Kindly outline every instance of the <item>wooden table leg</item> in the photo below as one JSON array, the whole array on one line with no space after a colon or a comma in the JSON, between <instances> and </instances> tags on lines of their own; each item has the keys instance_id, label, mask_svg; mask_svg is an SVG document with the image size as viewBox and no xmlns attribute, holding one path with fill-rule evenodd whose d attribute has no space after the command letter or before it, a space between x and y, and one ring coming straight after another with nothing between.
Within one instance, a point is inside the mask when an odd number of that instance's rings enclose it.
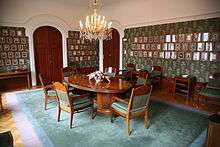
<instances>
[{"instance_id":1,"label":"wooden table leg","mask_svg":"<svg viewBox=\"0 0 220 147\"><path fill-rule=\"evenodd\" d=\"M99 93L97 93L97 112L100 113L110 116L111 115L111 111L110 109L113 99L112 101L113 94Z\"/></svg>"}]
</instances>

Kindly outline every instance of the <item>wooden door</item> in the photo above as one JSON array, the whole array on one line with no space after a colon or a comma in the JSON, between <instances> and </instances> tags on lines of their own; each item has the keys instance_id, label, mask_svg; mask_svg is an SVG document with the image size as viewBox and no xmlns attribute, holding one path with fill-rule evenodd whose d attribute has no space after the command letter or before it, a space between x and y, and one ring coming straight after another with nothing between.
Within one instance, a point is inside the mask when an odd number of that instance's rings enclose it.
<instances>
[{"instance_id":1,"label":"wooden door","mask_svg":"<svg viewBox=\"0 0 220 147\"><path fill-rule=\"evenodd\" d=\"M103 43L103 55L104 53L103 66L104 68L109 67L115 67L118 71L119 69L119 61L120 45L120 37L119 33L116 29L112 28L112 36L110 40L104 40Z\"/></svg>"},{"instance_id":2,"label":"wooden door","mask_svg":"<svg viewBox=\"0 0 220 147\"><path fill-rule=\"evenodd\" d=\"M61 78L61 73L60 71L63 66L62 55L62 37L61 33L57 29L50 26L44 26L37 29L36 29L33 36L34 40L34 44L35 62L35 68L36 70L37 84L40 84L38 76L40 72L44 78L46 83L50 83L53 81L59 81L63 78Z\"/></svg>"}]
</instances>

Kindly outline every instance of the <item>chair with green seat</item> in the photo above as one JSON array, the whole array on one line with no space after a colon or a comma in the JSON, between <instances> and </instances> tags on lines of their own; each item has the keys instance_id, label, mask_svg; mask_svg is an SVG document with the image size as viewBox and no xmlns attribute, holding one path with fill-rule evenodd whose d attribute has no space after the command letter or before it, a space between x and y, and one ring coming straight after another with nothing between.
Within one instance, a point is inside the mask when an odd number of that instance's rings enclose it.
<instances>
[{"instance_id":1,"label":"chair with green seat","mask_svg":"<svg viewBox=\"0 0 220 147\"><path fill-rule=\"evenodd\" d=\"M147 83L155 86L156 85L160 86L161 85L162 77L163 68L159 66L153 66L151 72L150 71L149 76L147 82Z\"/></svg>"},{"instance_id":2,"label":"chair with green seat","mask_svg":"<svg viewBox=\"0 0 220 147\"><path fill-rule=\"evenodd\" d=\"M111 106L111 108L112 113L111 120L112 124L114 120L116 115L118 115L124 117L127 125L127 132L129 136L131 134L130 123L130 119L137 117L144 116L144 124L145 128L148 128L149 126L149 101L151 96L152 86L150 85L143 85L132 89L132 92L129 100L128 101L115 96L113 97L114 101Z\"/></svg>"},{"instance_id":3,"label":"chair with green seat","mask_svg":"<svg viewBox=\"0 0 220 147\"><path fill-rule=\"evenodd\" d=\"M214 73L213 75L209 77L209 81L207 85L207 86L202 88L199 94L198 101L199 104L200 95L202 97L205 97L206 103L207 101L207 97L210 97L215 98L219 100L220 100L220 73Z\"/></svg>"},{"instance_id":4,"label":"chair with green seat","mask_svg":"<svg viewBox=\"0 0 220 147\"><path fill-rule=\"evenodd\" d=\"M57 100L56 92L55 91L52 84L47 84L46 86L44 80L41 74L39 74L39 79L44 92L44 98L45 96L44 102L45 100L44 108L46 111L47 107L48 101L53 100Z\"/></svg>"},{"instance_id":5,"label":"chair with green seat","mask_svg":"<svg viewBox=\"0 0 220 147\"><path fill-rule=\"evenodd\" d=\"M70 115L70 122L69 127L72 128L73 115L74 113L78 113L86 110L90 108L92 109L92 119L94 118L93 113L94 112L93 105L93 101L89 94L85 94L79 95L74 94L70 95L68 91L68 88L63 84L59 82L54 82L53 85L56 91L58 99L58 122L60 121L60 117L61 111L62 110L69 113Z\"/></svg>"}]
</instances>

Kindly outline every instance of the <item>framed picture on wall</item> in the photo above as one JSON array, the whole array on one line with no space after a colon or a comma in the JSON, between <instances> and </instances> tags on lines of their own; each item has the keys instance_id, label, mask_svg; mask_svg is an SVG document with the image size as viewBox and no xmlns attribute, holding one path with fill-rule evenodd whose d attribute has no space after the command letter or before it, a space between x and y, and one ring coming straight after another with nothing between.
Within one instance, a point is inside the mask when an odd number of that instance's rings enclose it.
<instances>
[{"instance_id":1,"label":"framed picture on wall","mask_svg":"<svg viewBox=\"0 0 220 147\"><path fill-rule=\"evenodd\" d=\"M169 51L165 51L165 59L170 59L170 57L171 53Z\"/></svg>"},{"instance_id":2,"label":"framed picture on wall","mask_svg":"<svg viewBox=\"0 0 220 147\"><path fill-rule=\"evenodd\" d=\"M164 52L159 52L159 56L160 58L164 58Z\"/></svg>"},{"instance_id":3,"label":"framed picture on wall","mask_svg":"<svg viewBox=\"0 0 220 147\"><path fill-rule=\"evenodd\" d=\"M153 53L153 57L156 58L158 58L159 54L159 52L155 51Z\"/></svg>"},{"instance_id":4,"label":"framed picture on wall","mask_svg":"<svg viewBox=\"0 0 220 147\"><path fill-rule=\"evenodd\" d=\"M187 51L188 49L188 43L182 43L182 51Z\"/></svg>"},{"instance_id":5,"label":"framed picture on wall","mask_svg":"<svg viewBox=\"0 0 220 147\"><path fill-rule=\"evenodd\" d=\"M133 51L130 51L130 55L131 57L134 56L134 55Z\"/></svg>"},{"instance_id":6,"label":"framed picture on wall","mask_svg":"<svg viewBox=\"0 0 220 147\"><path fill-rule=\"evenodd\" d=\"M172 42L176 42L177 40L177 36L176 35L172 35Z\"/></svg>"},{"instance_id":7,"label":"framed picture on wall","mask_svg":"<svg viewBox=\"0 0 220 147\"><path fill-rule=\"evenodd\" d=\"M161 50L161 44L157 44L157 50Z\"/></svg>"},{"instance_id":8,"label":"framed picture on wall","mask_svg":"<svg viewBox=\"0 0 220 147\"><path fill-rule=\"evenodd\" d=\"M199 60L206 61L208 60L208 52L201 52L201 59Z\"/></svg>"},{"instance_id":9,"label":"framed picture on wall","mask_svg":"<svg viewBox=\"0 0 220 147\"><path fill-rule=\"evenodd\" d=\"M0 60L0 66L4 66L4 60Z\"/></svg>"},{"instance_id":10,"label":"framed picture on wall","mask_svg":"<svg viewBox=\"0 0 220 147\"><path fill-rule=\"evenodd\" d=\"M150 52L152 51L148 52L148 57L152 58L152 52Z\"/></svg>"},{"instance_id":11,"label":"framed picture on wall","mask_svg":"<svg viewBox=\"0 0 220 147\"><path fill-rule=\"evenodd\" d=\"M147 43L148 41L148 37L144 37L144 43Z\"/></svg>"},{"instance_id":12,"label":"framed picture on wall","mask_svg":"<svg viewBox=\"0 0 220 147\"><path fill-rule=\"evenodd\" d=\"M171 52L171 59L177 59L177 52Z\"/></svg>"},{"instance_id":13,"label":"framed picture on wall","mask_svg":"<svg viewBox=\"0 0 220 147\"><path fill-rule=\"evenodd\" d=\"M175 49L176 51L180 51L181 49L181 44L179 43L175 43Z\"/></svg>"},{"instance_id":14,"label":"framed picture on wall","mask_svg":"<svg viewBox=\"0 0 220 147\"><path fill-rule=\"evenodd\" d=\"M210 55L210 59L208 60L213 61L217 61L217 56L218 58L217 54L218 55L216 52L211 52Z\"/></svg>"},{"instance_id":15,"label":"framed picture on wall","mask_svg":"<svg viewBox=\"0 0 220 147\"><path fill-rule=\"evenodd\" d=\"M3 45L0 44L0 51L3 51Z\"/></svg>"},{"instance_id":16,"label":"framed picture on wall","mask_svg":"<svg viewBox=\"0 0 220 147\"><path fill-rule=\"evenodd\" d=\"M142 57L143 56L143 52L141 51L139 51L138 54L139 57Z\"/></svg>"},{"instance_id":17,"label":"framed picture on wall","mask_svg":"<svg viewBox=\"0 0 220 147\"><path fill-rule=\"evenodd\" d=\"M6 59L5 61L5 65L8 66L12 65L11 64L11 59Z\"/></svg>"},{"instance_id":18,"label":"framed picture on wall","mask_svg":"<svg viewBox=\"0 0 220 147\"><path fill-rule=\"evenodd\" d=\"M138 51L134 51L134 56L137 57L138 57Z\"/></svg>"},{"instance_id":19,"label":"framed picture on wall","mask_svg":"<svg viewBox=\"0 0 220 147\"><path fill-rule=\"evenodd\" d=\"M190 52L186 52L188 53L185 53L185 59L187 60L191 60L192 58L192 54Z\"/></svg>"},{"instance_id":20,"label":"framed picture on wall","mask_svg":"<svg viewBox=\"0 0 220 147\"><path fill-rule=\"evenodd\" d=\"M192 51L196 51L197 49L197 43L189 43L189 50Z\"/></svg>"},{"instance_id":21,"label":"framed picture on wall","mask_svg":"<svg viewBox=\"0 0 220 147\"><path fill-rule=\"evenodd\" d=\"M186 42L192 42L192 34L186 34Z\"/></svg>"},{"instance_id":22,"label":"framed picture on wall","mask_svg":"<svg viewBox=\"0 0 220 147\"><path fill-rule=\"evenodd\" d=\"M0 44L4 44L5 42L5 37L0 37Z\"/></svg>"},{"instance_id":23,"label":"framed picture on wall","mask_svg":"<svg viewBox=\"0 0 220 147\"><path fill-rule=\"evenodd\" d=\"M194 52L193 55L193 60L197 61L200 60L200 52Z\"/></svg>"},{"instance_id":24,"label":"framed picture on wall","mask_svg":"<svg viewBox=\"0 0 220 147\"><path fill-rule=\"evenodd\" d=\"M198 43L197 44L197 51L204 51L204 43L200 43L202 42Z\"/></svg>"},{"instance_id":25,"label":"framed picture on wall","mask_svg":"<svg viewBox=\"0 0 220 147\"><path fill-rule=\"evenodd\" d=\"M155 44L151 44L151 50L157 50L157 45Z\"/></svg>"},{"instance_id":26,"label":"framed picture on wall","mask_svg":"<svg viewBox=\"0 0 220 147\"><path fill-rule=\"evenodd\" d=\"M144 51L143 54L144 57L148 57L148 52L146 51Z\"/></svg>"},{"instance_id":27,"label":"framed picture on wall","mask_svg":"<svg viewBox=\"0 0 220 147\"><path fill-rule=\"evenodd\" d=\"M18 65L18 60L16 59L12 59L12 65Z\"/></svg>"},{"instance_id":28,"label":"framed picture on wall","mask_svg":"<svg viewBox=\"0 0 220 147\"><path fill-rule=\"evenodd\" d=\"M154 36L154 42L157 43L160 41L160 37L158 36Z\"/></svg>"},{"instance_id":29,"label":"framed picture on wall","mask_svg":"<svg viewBox=\"0 0 220 147\"><path fill-rule=\"evenodd\" d=\"M184 59L184 52L178 52L177 55L178 57L176 58L180 59Z\"/></svg>"},{"instance_id":30,"label":"framed picture on wall","mask_svg":"<svg viewBox=\"0 0 220 147\"><path fill-rule=\"evenodd\" d=\"M163 45L163 49L164 51L168 50L168 43L164 43Z\"/></svg>"},{"instance_id":31,"label":"framed picture on wall","mask_svg":"<svg viewBox=\"0 0 220 147\"><path fill-rule=\"evenodd\" d=\"M214 52L215 51L220 51L220 42L215 42Z\"/></svg>"},{"instance_id":32,"label":"framed picture on wall","mask_svg":"<svg viewBox=\"0 0 220 147\"><path fill-rule=\"evenodd\" d=\"M151 43L153 43L154 39L152 36L149 36L148 38L148 42Z\"/></svg>"},{"instance_id":33,"label":"framed picture on wall","mask_svg":"<svg viewBox=\"0 0 220 147\"><path fill-rule=\"evenodd\" d=\"M171 35L166 35L165 38L165 42L171 42Z\"/></svg>"},{"instance_id":34,"label":"framed picture on wall","mask_svg":"<svg viewBox=\"0 0 220 147\"><path fill-rule=\"evenodd\" d=\"M145 46L146 50L150 50L150 44L146 44Z\"/></svg>"},{"instance_id":35,"label":"framed picture on wall","mask_svg":"<svg viewBox=\"0 0 220 147\"><path fill-rule=\"evenodd\" d=\"M202 33L202 41L209 41L209 33L205 32L207 33Z\"/></svg>"},{"instance_id":36,"label":"framed picture on wall","mask_svg":"<svg viewBox=\"0 0 220 147\"><path fill-rule=\"evenodd\" d=\"M211 36L211 41L219 41L220 39L220 33L218 32L213 32Z\"/></svg>"},{"instance_id":37,"label":"framed picture on wall","mask_svg":"<svg viewBox=\"0 0 220 147\"><path fill-rule=\"evenodd\" d=\"M161 36L160 37L160 42L165 42L165 36L163 35Z\"/></svg>"},{"instance_id":38,"label":"framed picture on wall","mask_svg":"<svg viewBox=\"0 0 220 147\"><path fill-rule=\"evenodd\" d=\"M201 41L202 37L201 33L193 33L193 40L194 42L198 42Z\"/></svg>"},{"instance_id":39,"label":"framed picture on wall","mask_svg":"<svg viewBox=\"0 0 220 147\"><path fill-rule=\"evenodd\" d=\"M138 38L136 37L134 37L134 43L138 43Z\"/></svg>"},{"instance_id":40,"label":"framed picture on wall","mask_svg":"<svg viewBox=\"0 0 220 147\"><path fill-rule=\"evenodd\" d=\"M144 50L145 50L145 44L141 44L141 49Z\"/></svg>"},{"instance_id":41,"label":"framed picture on wall","mask_svg":"<svg viewBox=\"0 0 220 147\"><path fill-rule=\"evenodd\" d=\"M178 37L178 41L181 42L185 42L185 34L179 34Z\"/></svg>"},{"instance_id":42,"label":"framed picture on wall","mask_svg":"<svg viewBox=\"0 0 220 147\"><path fill-rule=\"evenodd\" d=\"M212 51L213 50L213 46L212 42L206 42L205 45L205 50L208 51Z\"/></svg>"}]
</instances>

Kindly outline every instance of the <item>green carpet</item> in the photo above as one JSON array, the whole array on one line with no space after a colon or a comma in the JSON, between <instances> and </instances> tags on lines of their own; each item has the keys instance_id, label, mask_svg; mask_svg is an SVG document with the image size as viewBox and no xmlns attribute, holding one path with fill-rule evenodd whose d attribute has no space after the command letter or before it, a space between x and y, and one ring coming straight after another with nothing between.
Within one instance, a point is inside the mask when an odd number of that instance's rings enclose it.
<instances>
[{"instance_id":1,"label":"green carpet","mask_svg":"<svg viewBox=\"0 0 220 147\"><path fill-rule=\"evenodd\" d=\"M25 92L16 94L17 99L23 110L27 114L28 118L33 125L44 146L69 147L145 147L183 147L188 146L208 127L208 116L195 112L181 109L157 102L150 102L150 125L149 129L145 129L144 126L143 119L136 119L132 120L132 133L130 137L128 137L125 127L124 119L120 117L115 120L112 124L109 117L97 115L93 121L90 116L90 110L74 115L73 128L69 130L69 117L65 112L61 113L61 121L57 123L57 111L56 102L49 103L48 110L44 111L43 91L39 90L35 91Z\"/></svg>"}]
</instances>

